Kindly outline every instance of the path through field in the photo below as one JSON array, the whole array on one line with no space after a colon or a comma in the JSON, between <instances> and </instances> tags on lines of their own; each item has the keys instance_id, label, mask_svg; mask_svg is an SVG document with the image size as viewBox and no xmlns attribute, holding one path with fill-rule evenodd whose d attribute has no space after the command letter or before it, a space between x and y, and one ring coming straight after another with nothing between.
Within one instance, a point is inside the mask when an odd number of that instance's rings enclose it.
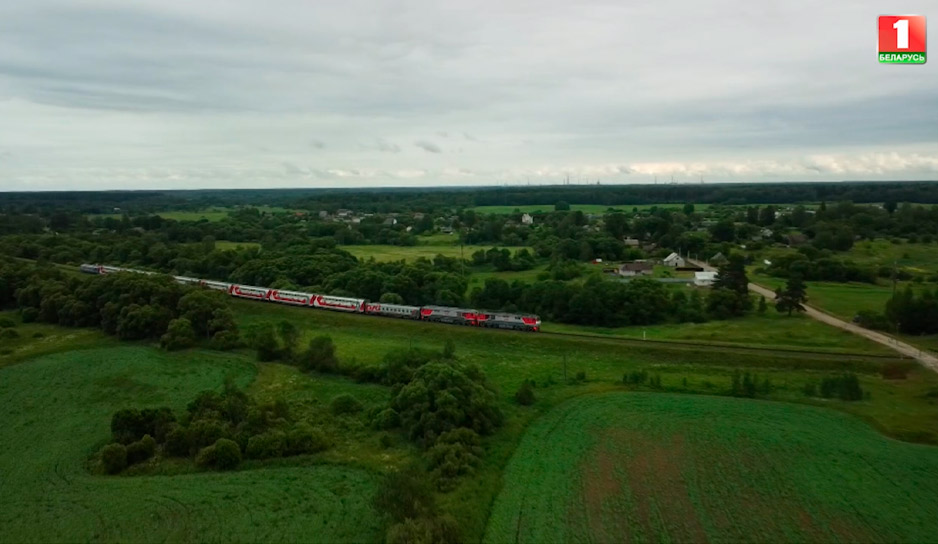
<instances>
[{"instance_id":1,"label":"path through field","mask_svg":"<svg viewBox=\"0 0 938 544\"><path fill-rule=\"evenodd\" d=\"M938 374L938 358L916 347L888 335L861 327L838 318L817 309L809 305L804 305L806 314L814 319L863 337L888 347L905 356L918 360L922 365ZM749 290L765 297L767 301L773 301L775 297L774 291L754 283L749 283ZM688 259L688 261L709 271L716 271L717 269L704 262Z\"/></svg>"}]
</instances>

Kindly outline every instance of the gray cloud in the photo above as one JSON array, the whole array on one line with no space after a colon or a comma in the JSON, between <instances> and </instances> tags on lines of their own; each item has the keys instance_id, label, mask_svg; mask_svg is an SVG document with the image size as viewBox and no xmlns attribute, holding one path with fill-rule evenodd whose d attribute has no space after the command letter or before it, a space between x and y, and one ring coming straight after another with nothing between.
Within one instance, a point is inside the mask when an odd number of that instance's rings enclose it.
<instances>
[{"instance_id":1,"label":"gray cloud","mask_svg":"<svg viewBox=\"0 0 938 544\"><path fill-rule=\"evenodd\" d=\"M882 6L871 0L822 4L801 0L769 5L733 0L705 3L677 0L647 3L484 0L473 9L459 10L426 0L386 4L365 0L349 0L340 4L286 0L274 9L260 0L244 0L220 10L211 4L166 0L115 3L104 0L50 0L43 2L11 2L0 11L0 190L32 189L330 185L560 182L567 175L608 182L651 182L655 175L734 181L936 177L934 161L938 153L938 83L933 66L880 66L872 50L874 21ZM927 13L930 2L910 0L903 10ZM451 141L445 152L426 136Z\"/></svg>"},{"instance_id":2,"label":"gray cloud","mask_svg":"<svg viewBox=\"0 0 938 544\"><path fill-rule=\"evenodd\" d=\"M442 149L437 145L431 142L424 140L419 140L414 142L414 145L419 148L431 153L441 153Z\"/></svg>"}]
</instances>

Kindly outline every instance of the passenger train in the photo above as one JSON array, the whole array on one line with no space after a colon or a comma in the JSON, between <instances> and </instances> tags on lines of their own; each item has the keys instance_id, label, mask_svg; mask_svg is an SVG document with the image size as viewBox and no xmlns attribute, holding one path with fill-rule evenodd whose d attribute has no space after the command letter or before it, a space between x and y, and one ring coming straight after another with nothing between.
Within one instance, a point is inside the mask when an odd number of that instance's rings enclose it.
<instances>
[{"instance_id":1,"label":"passenger train","mask_svg":"<svg viewBox=\"0 0 938 544\"><path fill-rule=\"evenodd\" d=\"M180 284L197 286L222 291L234 297L276 303L371 315L376 315L424 321L492 328L509 329L536 332L540 330L541 321L538 316L485 311L441 306L415 306L374 302L356 298L342 297L243 285L183 276L173 276L174 280ZM107 274L121 272L143 273L151 275L157 273L113 266L91 264L81 264L80 271L92 274Z\"/></svg>"}]
</instances>

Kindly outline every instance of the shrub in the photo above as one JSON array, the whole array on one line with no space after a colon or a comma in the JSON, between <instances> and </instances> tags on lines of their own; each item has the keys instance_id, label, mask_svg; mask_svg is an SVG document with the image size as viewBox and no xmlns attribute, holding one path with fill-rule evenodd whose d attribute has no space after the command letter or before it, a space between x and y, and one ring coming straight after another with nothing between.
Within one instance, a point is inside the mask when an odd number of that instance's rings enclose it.
<instances>
[{"instance_id":1,"label":"shrub","mask_svg":"<svg viewBox=\"0 0 938 544\"><path fill-rule=\"evenodd\" d=\"M15 321L8 317L0 317L0 328L12 328L16 326L16 325Z\"/></svg>"},{"instance_id":2,"label":"shrub","mask_svg":"<svg viewBox=\"0 0 938 544\"><path fill-rule=\"evenodd\" d=\"M515 401L522 405L529 406L535 402L534 388L529 380L525 380L515 394Z\"/></svg>"},{"instance_id":3,"label":"shrub","mask_svg":"<svg viewBox=\"0 0 938 544\"><path fill-rule=\"evenodd\" d=\"M107 473L112 474L116 474L122 471L127 465L127 449L121 444L117 443L113 443L105 446L101 451L101 461Z\"/></svg>"},{"instance_id":4,"label":"shrub","mask_svg":"<svg viewBox=\"0 0 938 544\"><path fill-rule=\"evenodd\" d=\"M434 514L436 510L433 491L424 473L416 468L412 468L390 473L382 479L374 496L374 505L377 510L386 514L394 521L400 521L410 518L416 518Z\"/></svg>"},{"instance_id":5,"label":"shrub","mask_svg":"<svg viewBox=\"0 0 938 544\"><path fill-rule=\"evenodd\" d=\"M237 330L223 330L218 332L213 336L210 344L213 349L225 351L240 347L241 343L240 337Z\"/></svg>"},{"instance_id":6,"label":"shrub","mask_svg":"<svg viewBox=\"0 0 938 544\"><path fill-rule=\"evenodd\" d=\"M34 338L41 338L45 337L44 333L40 332L36 332L31 336Z\"/></svg>"},{"instance_id":7,"label":"shrub","mask_svg":"<svg viewBox=\"0 0 938 544\"><path fill-rule=\"evenodd\" d=\"M449 514L436 517L410 518L389 527L386 536L386 544L394 544L439 543L458 544L461 540L457 521Z\"/></svg>"},{"instance_id":8,"label":"shrub","mask_svg":"<svg viewBox=\"0 0 938 544\"><path fill-rule=\"evenodd\" d=\"M379 440L379 444L382 448L387 449L393 445L393 439L389 433L381 433Z\"/></svg>"},{"instance_id":9,"label":"shrub","mask_svg":"<svg viewBox=\"0 0 938 544\"><path fill-rule=\"evenodd\" d=\"M822 398L837 398L847 401L858 401L863 399L864 395L858 379L856 375L852 373L845 373L841 375L823 378L819 387Z\"/></svg>"},{"instance_id":10,"label":"shrub","mask_svg":"<svg viewBox=\"0 0 938 544\"><path fill-rule=\"evenodd\" d=\"M39 314L38 308L29 307L22 310L21 314L21 318L24 323L31 323L37 321Z\"/></svg>"},{"instance_id":11,"label":"shrub","mask_svg":"<svg viewBox=\"0 0 938 544\"><path fill-rule=\"evenodd\" d=\"M183 318L178 318L169 322L166 333L161 336L160 341L161 346L168 350L177 350L191 347L195 342L195 335L192 324L189 319Z\"/></svg>"},{"instance_id":12,"label":"shrub","mask_svg":"<svg viewBox=\"0 0 938 544\"><path fill-rule=\"evenodd\" d=\"M479 436L470 429L460 428L442 434L434 446L427 451L428 466L439 490L448 492L454 488L459 477L472 473L474 469L480 462L484 452L480 445Z\"/></svg>"},{"instance_id":13,"label":"shrub","mask_svg":"<svg viewBox=\"0 0 938 544\"><path fill-rule=\"evenodd\" d=\"M400 426L400 416L397 411L391 408L387 408L382 410L375 415L372 421L373 428L380 430L385 430L395 428Z\"/></svg>"},{"instance_id":14,"label":"shrub","mask_svg":"<svg viewBox=\"0 0 938 544\"><path fill-rule=\"evenodd\" d=\"M146 460L153 456L156 446L156 440L147 433L139 440L132 443L126 447L126 452L127 464L134 464Z\"/></svg>"},{"instance_id":15,"label":"shrub","mask_svg":"<svg viewBox=\"0 0 938 544\"><path fill-rule=\"evenodd\" d=\"M446 359L455 359L455 344L452 340L448 338L445 342L442 353L442 357Z\"/></svg>"},{"instance_id":16,"label":"shrub","mask_svg":"<svg viewBox=\"0 0 938 544\"><path fill-rule=\"evenodd\" d=\"M249 439L245 453L248 458L255 459L263 459L279 457L283 456L285 449L285 434L279 431L270 431L265 433L259 434L254 436Z\"/></svg>"},{"instance_id":17,"label":"shrub","mask_svg":"<svg viewBox=\"0 0 938 544\"><path fill-rule=\"evenodd\" d=\"M580 371L576 373L576 381L581 382L586 381L586 375L585 371Z\"/></svg>"},{"instance_id":18,"label":"shrub","mask_svg":"<svg viewBox=\"0 0 938 544\"><path fill-rule=\"evenodd\" d=\"M331 405L331 410L334 415L340 415L356 413L362 410L362 406L359 401L349 394L341 394L332 399Z\"/></svg>"},{"instance_id":19,"label":"shrub","mask_svg":"<svg viewBox=\"0 0 938 544\"><path fill-rule=\"evenodd\" d=\"M20 334L15 329L9 328L5 328L0 331L0 339L15 339L20 337Z\"/></svg>"},{"instance_id":20,"label":"shrub","mask_svg":"<svg viewBox=\"0 0 938 544\"><path fill-rule=\"evenodd\" d=\"M200 419L192 422L189 426L189 439L193 447L197 448L203 448L213 444L220 438L226 438L227 434L222 424L218 421L205 419Z\"/></svg>"},{"instance_id":21,"label":"shrub","mask_svg":"<svg viewBox=\"0 0 938 544\"><path fill-rule=\"evenodd\" d=\"M298 424L286 434L284 454L288 456L315 453L326 450L329 446L329 442L324 432L320 429L311 427L304 423Z\"/></svg>"},{"instance_id":22,"label":"shrub","mask_svg":"<svg viewBox=\"0 0 938 544\"><path fill-rule=\"evenodd\" d=\"M201 467L209 467L215 464L216 456L215 446L213 445L202 448L198 453L196 457L196 464Z\"/></svg>"},{"instance_id":23,"label":"shrub","mask_svg":"<svg viewBox=\"0 0 938 544\"><path fill-rule=\"evenodd\" d=\"M431 362L422 366L416 371L412 380L398 391L391 401L391 406L400 414L402 426L411 439L425 446L431 446L439 435L457 427L467 427L482 435L490 434L503 423L503 415L498 406L495 393L487 381L483 372L475 365L466 366L453 362Z\"/></svg>"},{"instance_id":24,"label":"shrub","mask_svg":"<svg viewBox=\"0 0 938 544\"><path fill-rule=\"evenodd\" d=\"M338 360L335 354L335 347L330 336L324 335L312 339L307 349L300 357L300 366L306 370L315 370L321 372L335 372L338 368Z\"/></svg>"},{"instance_id":25,"label":"shrub","mask_svg":"<svg viewBox=\"0 0 938 544\"><path fill-rule=\"evenodd\" d=\"M240 464L242 457L240 448L236 442L223 438L216 441L213 446L214 452L214 464L221 470L230 470L235 468Z\"/></svg>"},{"instance_id":26,"label":"shrub","mask_svg":"<svg viewBox=\"0 0 938 544\"><path fill-rule=\"evenodd\" d=\"M110 426L113 440L123 444L128 444L140 438L145 432L145 425L142 420L140 411L136 409L121 409L113 414Z\"/></svg>"},{"instance_id":27,"label":"shrub","mask_svg":"<svg viewBox=\"0 0 938 544\"><path fill-rule=\"evenodd\" d=\"M183 457L188 456L192 446L188 431L185 427L177 426L170 429L166 434L165 449L166 453L172 456Z\"/></svg>"}]
</instances>

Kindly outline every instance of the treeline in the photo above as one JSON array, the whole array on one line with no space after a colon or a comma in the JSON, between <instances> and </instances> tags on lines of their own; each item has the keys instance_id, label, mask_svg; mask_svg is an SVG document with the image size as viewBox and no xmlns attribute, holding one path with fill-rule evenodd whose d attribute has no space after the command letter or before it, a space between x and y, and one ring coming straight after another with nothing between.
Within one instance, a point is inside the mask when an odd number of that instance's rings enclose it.
<instances>
[{"instance_id":1,"label":"treeline","mask_svg":"<svg viewBox=\"0 0 938 544\"><path fill-rule=\"evenodd\" d=\"M155 458L157 462L166 458L192 458L199 467L226 470L235 469L243 459L266 459L314 453L327 449L331 443L322 430L305 422L296 420L283 400L261 404L229 383L222 392L204 391L188 404L186 411L180 418L168 407L141 409L129 408L116 411L111 420L112 442L102 448L94 458L105 473L117 474L129 466Z\"/></svg>"},{"instance_id":2,"label":"treeline","mask_svg":"<svg viewBox=\"0 0 938 544\"><path fill-rule=\"evenodd\" d=\"M642 204L694 202L742 204L772 202L788 203L828 201L880 202L887 201L929 203L938 203L938 190L932 182L891 182L785 183L646 185L592 185L511 187L391 189L378 190L334 189L287 189L159 191L4 193L4 211L20 210L37 212L44 209L54 210L66 206L77 209L82 213L110 213L115 207L136 211L176 209L202 209L213 206L236 206L248 201L255 204L304 209L354 208L372 210L429 209L456 206L553 204L560 201L582 204Z\"/></svg>"},{"instance_id":3,"label":"treeline","mask_svg":"<svg viewBox=\"0 0 938 544\"><path fill-rule=\"evenodd\" d=\"M129 340L162 338L167 347L183 347L203 339L219 349L229 349L238 345L241 340L226 296L220 293L180 285L167 276L122 273L93 278L64 273L56 268L36 266L15 261L0 262L0 307L15 307L20 310L24 322L38 321L66 326L85 327L98 327L108 334Z\"/></svg>"}]
</instances>

